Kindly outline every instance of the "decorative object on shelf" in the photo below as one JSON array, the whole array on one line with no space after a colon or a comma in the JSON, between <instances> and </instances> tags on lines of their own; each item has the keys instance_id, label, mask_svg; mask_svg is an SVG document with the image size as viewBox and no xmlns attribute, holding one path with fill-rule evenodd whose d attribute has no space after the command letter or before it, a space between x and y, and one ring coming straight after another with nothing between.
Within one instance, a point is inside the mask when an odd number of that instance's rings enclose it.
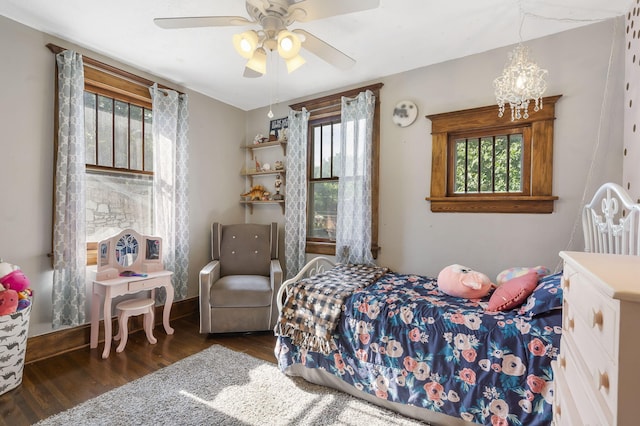
<instances>
[{"instance_id":1,"label":"decorative object on shelf","mask_svg":"<svg viewBox=\"0 0 640 426\"><path fill-rule=\"evenodd\" d=\"M256 172L260 172L262 171L262 167L260 163L256 157L255 159L255 170Z\"/></svg>"},{"instance_id":2,"label":"decorative object on shelf","mask_svg":"<svg viewBox=\"0 0 640 426\"><path fill-rule=\"evenodd\" d=\"M263 201L266 196L268 200L268 197L270 194L263 185L255 185L247 192L240 195L243 197L249 197L249 201Z\"/></svg>"},{"instance_id":3,"label":"decorative object on shelf","mask_svg":"<svg viewBox=\"0 0 640 426\"><path fill-rule=\"evenodd\" d=\"M415 120L417 116L418 112L417 106L412 101L404 100L397 103L393 111L392 119L395 124L400 127L406 127L412 124Z\"/></svg>"},{"instance_id":4,"label":"decorative object on shelf","mask_svg":"<svg viewBox=\"0 0 640 426\"><path fill-rule=\"evenodd\" d=\"M269 128L270 135L270 140L275 141L277 140L280 141L286 140L286 131L288 127L288 116L283 118L275 119L270 121L270 130ZM272 135L274 139L271 139Z\"/></svg>"},{"instance_id":5,"label":"decorative object on shelf","mask_svg":"<svg viewBox=\"0 0 640 426\"><path fill-rule=\"evenodd\" d=\"M274 184L276 191L272 198L274 200L284 200L284 195L280 194L280 188L282 184L281 174L277 174L275 180Z\"/></svg>"},{"instance_id":6,"label":"decorative object on shelf","mask_svg":"<svg viewBox=\"0 0 640 426\"><path fill-rule=\"evenodd\" d=\"M264 163L262 166L262 171L265 172L271 171L271 165L268 163Z\"/></svg>"},{"instance_id":7,"label":"decorative object on shelf","mask_svg":"<svg viewBox=\"0 0 640 426\"><path fill-rule=\"evenodd\" d=\"M283 161L279 160L278 160L274 162L274 168L276 171L283 170L284 170L284 165Z\"/></svg>"},{"instance_id":8,"label":"decorative object on shelf","mask_svg":"<svg viewBox=\"0 0 640 426\"><path fill-rule=\"evenodd\" d=\"M260 28L256 30L248 30L233 36L233 45L238 54L247 60L244 73L244 77L260 77L267 72L267 54L277 52L278 56L285 60L288 73L292 72L306 62L299 54L301 48L303 47L325 61L341 69L346 69L354 65L356 61L324 41L302 29L287 30L287 26L296 21L304 22L373 9L379 7L379 0L352 0L348 2L341 0L325 0L321 2L292 2L284 0L266 0L260 1L246 0L246 9L250 19L240 16L212 16L155 18L153 22L161 28L170 29L215 26L229 26L259 24Z\"/></svg>"},{"instance_id":9,"label":"decorative object on shelf","mask_svg":"<svg viewBox=\"0 0 640 426\"><path fill-rule=\"evenodd\" d=\"M261 134L257 134L254 138L253 144L258 144L264 142L265 140L264 136Z\"/></svg>"}]
</instances>

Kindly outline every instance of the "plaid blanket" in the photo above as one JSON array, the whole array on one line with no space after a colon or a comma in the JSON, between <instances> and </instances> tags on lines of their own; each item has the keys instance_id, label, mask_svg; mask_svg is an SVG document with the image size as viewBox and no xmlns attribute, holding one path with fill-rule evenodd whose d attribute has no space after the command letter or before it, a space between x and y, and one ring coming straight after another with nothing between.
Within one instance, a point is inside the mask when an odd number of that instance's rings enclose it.
<instances>
[{"instance_id":1,"label":"plaid blanket","mask_svg":"<svg viewBox=\"0 0 640 426\"><path fill-rule=\"evenodd\" d=\"M356 290L361 289L373 283L384 274L388 272L388 268L348 264L339 264L330 270L301 280L294 285L283 307L274 331L277 336L285 336L290 338L294 344L311 351L329 354L334 344L332 338L332 334L337 324L346 299Z\"/></svg>"}]
</instances>

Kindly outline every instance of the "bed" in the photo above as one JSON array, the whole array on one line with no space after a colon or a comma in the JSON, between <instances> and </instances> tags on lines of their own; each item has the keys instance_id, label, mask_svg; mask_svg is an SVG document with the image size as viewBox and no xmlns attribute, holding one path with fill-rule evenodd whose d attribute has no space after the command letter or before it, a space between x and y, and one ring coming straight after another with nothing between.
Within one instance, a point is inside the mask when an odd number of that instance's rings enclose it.
<instances>
[{"instance_id":1,"label":"bed","mask_svg":"<svg viewBox=\"0 0 640 426\"><path fill-rule=\"evenodd\" d=\"M487 313L491 293L482 299L466 299L449 296L438 289L436 278L390 271L385 268L335 264L325 257L313 258L294 278L283 282L279 296L280 319L276 327L277 342L275 352L280 369L288 375L300 376L311 382L335 388L416 419L435 424L548 425L552 420L553 378L551 363L558 356L562 327L562 307L561 272L539 277L532 292L515 308ZM582 211L586 251L625 253L630 241L638 241L638 206L631 207L630 199L619 185L609 183L602 186ZM331 337L319 338L288 329L299 317L304 326L323 328ZM341 289L340 303L327 303L324 298L331 287ZM307 304L292 302L306 287L315 289ZM314 313L301 314L306 309L319 309Z\"/></svg>"}]
</instances>

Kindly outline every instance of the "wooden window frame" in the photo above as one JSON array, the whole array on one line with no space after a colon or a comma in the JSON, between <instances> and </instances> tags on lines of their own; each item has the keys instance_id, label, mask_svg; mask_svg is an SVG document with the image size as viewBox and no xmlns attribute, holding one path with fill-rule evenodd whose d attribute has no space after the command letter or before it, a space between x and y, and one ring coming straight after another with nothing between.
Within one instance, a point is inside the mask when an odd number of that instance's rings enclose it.
<instances>
[{"instance_id":1,"label":"wooden window frame","mask_svg":"<svg viewBox=\"0 0 640 426\"><path fill-rule=\"evenodd\" d=\"M376 259L379 251L378 240L379 202L379 170L380 148L380 90L384 83L376 84L349 90L315 99L289 105L292 110L300 110L305 107L309 113L309 122L326 117L341 117L341 97L354 97L365 90L371 90L375 97L375 104L373 124L372 155L372 222L371 226L372 240L372 255ZM305 253L328 255L335 255L335 243L328 240L320 241L313 241L307 240ZM310 137L307 142L310 144Z\"/></svg>"},{"instance_id":2,"label":"wooden window frame","mask_svg":"<svg viewBox=\"0 0 640 426\"><path fill-rule=\"evenodd\" d=\"M425 199L430 202L432 212L503 213L552 213L554 209L554 202L558 197L552 195L553 155L553 142L555 111L555 104L562 95L543 98L543 109L530 114L529 118L511 122L509 114L498 117L496 105L426 116L432 123L432 150L431 195ZM479 136L486 134L496 134L507 129L522 129L524 144L529 143L530 164L525 174L523 170L523 178L529 173L529 191L522 194L453 194L448 187L453 160L449 149L451 136L463 134L475 134ZM526 135L531 135L528 142Z\"/></svg>"},{"instance_id":3,"label":"wooden window frame","mask_svg":"<svg viewBox=\"0 0 640 426\"><path fill-rule=\"evenodd\" d=\"M152 109L152 101L149 89L155 82L83 55L83 65L85 85L83 90L148 109ZM97 242L87 242L87 265L95 265L97 261ZM55 165L57 161L57 152L58 138L57 131L54 131L54 167L53 186L55 195ZM103 171L129 172L128 170L97 166L87 165L87 169ZM54 105L54 129L58 129L58 100L56 95ZM50 43L45 46L53 53L57 54L67 49ZM149 175L153 173L134 170L134 174ZM53 263L53 230L52 233L52 248L50 257ZM58 89L58 81L55 77L55 93ZM168 88L165 86L157 85L161 88ZM56 76L57 76L57 63L56 65ZM52 207L52 217L54 211Z\"/></svg>"}]
</instances>

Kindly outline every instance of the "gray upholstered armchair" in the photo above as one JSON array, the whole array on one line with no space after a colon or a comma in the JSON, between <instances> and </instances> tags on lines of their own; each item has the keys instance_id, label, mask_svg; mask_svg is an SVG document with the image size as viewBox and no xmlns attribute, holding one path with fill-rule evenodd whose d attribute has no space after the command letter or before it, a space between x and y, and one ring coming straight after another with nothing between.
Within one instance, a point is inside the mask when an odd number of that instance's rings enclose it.
<instances>
[{"instance_id":1,"label":"gray upholstered armchair","mask_svg":"<svg viewBox=\"0 0 640 426\"><path fill-rule=\"evenodd\" d=\"M240 224L224 225L213 223L211 229L211 252L212 260L200 272L199 285L200 319L200 333L215 333L272 330L278 317L276 298L282 279L282 269L278 257L278 237L277 222L269 225L251 224Z\"/></svg>"}]
</instances>

